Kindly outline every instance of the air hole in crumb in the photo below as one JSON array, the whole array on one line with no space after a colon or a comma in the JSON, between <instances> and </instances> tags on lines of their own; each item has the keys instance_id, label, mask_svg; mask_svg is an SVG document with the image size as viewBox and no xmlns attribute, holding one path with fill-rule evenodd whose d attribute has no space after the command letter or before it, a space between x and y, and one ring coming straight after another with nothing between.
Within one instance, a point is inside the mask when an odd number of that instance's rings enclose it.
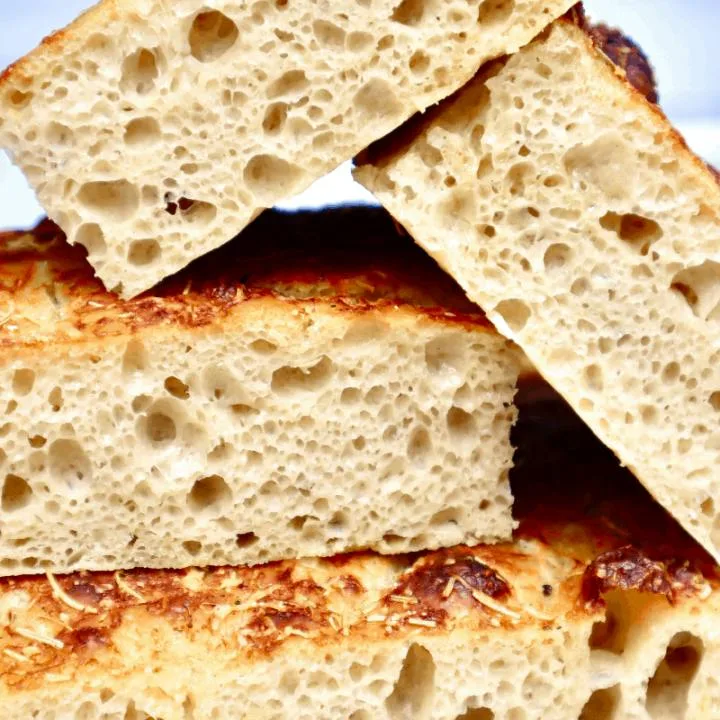
<instances>
[{"instance_id":1,"label":"air hole in crumb","mask_svg":"<svg viewBox=\"0 0 720 720\"><path fill-rule=\"evenodd\" d=\"M663 232L657 222L635 214L618 214L610 211L600 219L601 227L616 233L620 239L627 243L643 256L647 255L652 245L663 237Z\"/></svg>"},{"instance_id":2,"label":"air hole in crumb","mask_svg":"<svg viewBox=\"0 0 720 720\"><path fill-rule=\"evenodd\" d=\"M455 337L450 337L444 336L432 340L425 345L425 361L429 370L434 373L438 373L451 371L462 372L466 364L465 351L465 344L462 339Z\"/></svg>"},{"instance_id":3,"label":"air hole in crumb","mask_svg":"<svg viewBox=\"0 0 720 720\"><path fill-rule=\"evenodd\" d=\"M33 390L36 377L34 370L23 368L22 369L16 370L13 375L12 386L14 394L18 396L26 396Z\"/></svg>"},{"instance_id":4,"label":"air hole in crumb","mask_svg":"<svg viewBox=\"0 0 720 720\"><path fill-rule=\"evenodd\" d=\"M679 363L675 362L666 364L662 371L661 377L663 382L667 384L677 381L680 375L681 369Z\"/></svg>"},{"instance_id":5,"label":"air hole in crumb","mask_svg":"<svg viewBox=\"0 0 720 720\"><path fill-rule=\"evenodd\" d=\"M60 123L53 121L48 125L46 134L47 142L51 145L55 145L65 147L72 145L74 141L74 135L71 129Z\"/></svg>"},{"instance_id":6,"label":"air hole in crumb","mask_svg":"<svg viewBox=\"0 0 720 720\"><path fill-rule=\"evenodd\" d=\"M247 399L239 380L228 370L219 366L208 366L204 371L202 377L204 389L208 396L217 401L222 401L223 405L230 406L240 403L244 403Z\"/></svg>"},{"instance_id":7,"label":"air hole in crumb","mask_svg":"<svg viewBox=\"0 0 720 720\"><path fill-rule=\"evenodd\" d=\"M279 196L287 196L293 194L299 187L306 176L305 172L299 167L279 157L268 154L259 154L250 159L243 172L243 178L248 188L259 201L272 205Z\"/></svg>"},{"instance_id":8,"label":"air hole in crumb","mask_svg":"<svg viewBox=\"0 0 720 720\"><path fill-rule=\"evenodd\" d=\"M134 240L129 246L127 259L130 264L136 266L141 267L150 265L156 262L160 259L162 252L160 245L157 240L153 239Z\"/></svg>"},{"instance_id":9,"label":"air hole in crumb","mask_svg":"<svg viewBox=\"0 0 720 720\"><path fill-rule=\"evenodd\" d=\"M87 223L80 226L75 234L74 241L86 248L87 251L90 256L99 257L105 254L107 250L104 234L100 226L94 223Z\"/></svg>"},{"instance_id":10,"label":"air hole in crumb","mask_svg":"<svg viewBox=\"0 0 720 720\"><path fill-rule=\"evenodd\" d=\"M16 109L23 109L31 102L34 96L33 92L25 92L15 89L9 92L6 97L9 104Z\"/></svg>"},{"instance_id":11,"label":"air hole in crumb","mask_svg":"<svg viewBox=\"0 0 720 720\"><path fill-rule=\"evenodd\" d=\"M352 52L361 52L370 46L373 41L373 36L369 33L361 31L353 31L347 37L347 41L346 45L348 50Z\"/></svg>"},{"instance_id":12,"label":"air hole in crumb","mask_svg":"<svg viewBox=\"0 0 720 720\"><path fill-rule=\"evenodd\" d=\"M334 366L332 362L327 356L323 356L321 360L311 367L305 368L286 366L278 369L273 372L271 387L273 391L282 394L288 394L296 392L311 392L319 390L329 382L334 372Z\"/></svg>"},{"instance_id":13,"label":"air hole in crumb","mask_svg":"<svg viewBox=\"0 0 720 720\"><path fill-rule=\"evenodd\" d=\"M362 397L361 391L358 388L350 387L348 388L344 388L341 394L340 398L340 402L345 405L353 404L359 402Z\"/></svg>"},{"instance_id":14,"label":"air hole in crumb","mask_svg":"<svg viewBox=\"0 0 720 720\"><path fill-rule=\"evenodd\" d=\"M349 523L349 518L347 514L341 511L337 511L331 516L329 523L329 529L334 530L336 533L344 530L348 527Z\"/></svg>"},{"instance_id":15,"label":"air hole in crumb","mask_svg":"<svg viewBox=\"0 0 720 720\"><path fill-rule=\"evenodd\" d=\"M236 546L241 549L250 547L258 542L259 538L252 532L246 532L248 533L237 534L235 540Z\"/></svg>"},{"instance_id":16,"label":"air hole in crumb","mask_svg":"<svg viewBox=\"0 0 720 720\"><path fill-rule=\"evenodd\" d=\"M145 371L148 365L148 356L144 344L138 340L131 340L128 344L124 353L122 365L123 373L130 375L137 373L141 373Z\"/></svg>"},{"instance_id":17,"label":"air hole in crumb","mask_svg":"<svg viewBox=\"0 0 720 720\"><path fill-rule=\"evenodd\" d=\"M3 511L8 513L23 509L31 502L33 496L33 492L29 484L25 479L13 474L8 474L5 478L3 485L0 503Z\"/></svg>"},{"instance_id":18,"label":"air hole in crumb","mask_svg":"<svg viewBox=\"0 0 720 720\"><path fill-rule=\"evenodd\" d=\"M365 318L361 317L353 320L344 335L343 342L349 344L362 344L379 340L383 338L389 331L390 327L387 323L376 318Z\"/></svg>"},{"instance_id":19,"label":"air hole in crumb","mask_svg":"<svg viewBox=\"0 0 720 720\"><path fill-rule=\"evenodd\" d=\"M460 509L454 508L446 508L446 509L438 512L433 515L430 520L430 525L433 526L454 525L458 525L461 515Z\"/></svg>"},{"instance_id":20,"label":"air hole in crumb","mask_svg":"<svg viewBox=\"0 0 720 720\"><path fill-rule=\"evenodd\" d=\"M392 20L399 23L410 26L418 25L422 21L425 11L425 0L403 0L400 4L396 6L391 15Z\"/></svg>"},{"instance_id":21,"label":"air hole in crumb","mask_svg":"<svg viewBox=\"0 0 720 720\"><path fill-rule=\"evenodd\" d=\"M60 387L55 387L50 393L48 397L48 402L50 405L53 412L58 412L62 409L64 400L62 390Z\"/></svg>"},{"instance_id":22,"label":"air hole in crumb","mask_svg":"<svg viewBox=\"0 0 720 720\"><path fill-rule=\"evenodd\" d=\"M457 716L456 720L494 720L495 716L492 710L486 707L477 708L469 709L461 715Z\"/></svg>"},{"instance_id":23,"label":"air hole in crumb","mask_svg":"<svg viewBox=\"0 0 720 720\"><path fill-rule=\"evenodd\" d=\"M412 72L417 75L423 75L427 73L430 63L430 57L424 52L419 50L414 52L409 61L409 67Z\"/></svg>"},{"instance_id":24,"label":"air hole in crumb","mask_svg":"<svg viewBox=\"0 0 720 720\"><path fill-rule=\"evenodd\" d=\"M250 343L250 349L257 353L261 355L270 355L276 352L278 348L275 344L263 339L259 339Z\"/></svg>"},{"instance_id":25,"label":"air hole in crumb","mask_svg":"<svg viewBox=\"0 0 720 720\"><path fill-rule=\"evenodd\" d=\"M145 48L141 48L125 59L122 70L121 89L125 92L132 90L142 95L146 94L152 90L159 75L158 63L159 51Z\"/></svg>"},{"instance_id":26,"label":"air hole in crumb","mask_svg":"<svg viewBox=\"0 0 720 720\"><path fill-rule=\"evenodd\" d=\"M486 26L497 25L506 22L513 13L515 6L514 0L484 0L480 5L478 11L478 23Z\"/></svg>"},{"instance_id":27,"label":"air hole in crumb","mask_svg":"<svg viewBox=\"0 0 720 720\"><path fill-rule=\"evenodd\" d=\"M616 716L616 712L618 708L621 696L620 685L616 685L612 687L600 689L593 692L581 712L579 720L613 720Z\"/></svg>"},{"instance_id":28,"label":"air hole in crumb","mask_svg":"<svg viewBox=\"0 0 720 720\"><path fill-rule=\"evenodd\" d=\"M273 99L286 96L291 97L299 96L301 92L307 88L310 84L308 78L303 70L291 70L286 72L276 80L268 87L267 94L268 99Z\"/></svg>"},{"instance_id":29,"label":"air hole in crumb","mask_svg":"<svg viewBox=\"0 0 720 720\"><path fill-rule=\"evenodd\" d=\"M500 302L495 308L495 312L497 312L513 332L521 332L525 327L531 316L531 311L529 306L524 302L519 300L512 299Z\"/></svg>"},{"instance_id":30,"label":"air hole in crumb","mask_svg":"<svg viewBox=\"0 0 720 720\"><path fill-rule=\"evenodd\" d=\"M164 385L167 392L174 397L184 400L189 398L189 386L176 377L172 376L166 379Z\"/></svg>"},{"instance_id":31,"label":"air hole in crumb","mask_svg":"<svg viewBox=\"0 0 720 720\"><path fill-rule=\"evenodd\" d=\"M145 429L148 440L154 445L158 446L167 444L175 440L177 436L177 428L173 419L164 413L160 412L152 412L146 419L146 424Z\"/></svg>"},{"instance_id":32,"label":"air hole in crumb","mask_svg":"<svg viewBox=\"0 0 720 720\"><path fill-rule=\"evenodd\" d=\"M545 253L543 261L546 270L551 271L560 269L567 265L567 264L571 258L571 250L569 246L563 243L556 243L549 246Z\"/></svg>"},{"instance_id":33,"label":"air hole in crumb","mask_svg":"<svg viewBox=\"0 0 720 720\"><path fill-rule=\"evenodd\" d=\"M589 647L593 650L605 650L614 654L620 655L624 652L629 631L635 616L636 618L634 605L642 604L643 600L639 593L635 592L611 591L605 595L606 611L604 620L596 622L593 626L589 640Z\"/></svg>"},{"instance_id":34,"label":"air hole in crumb","mask_svg":"<svg viewBox=\"0 0 720 720\"><path fill-rule=\"evenodd\" d=\"M604 386L602 368L598 365L593 364L585 368L583 374L586 387L592 391L597 392L602 391Z\"/></svg>"},{"instance_id":35,"label":"air hole in crumb","mask_svg":"<svg viewBox=\"0 0 720 720\"><path fill-rule=\"evenodd\" d=\"M134 216L140 206L140 194L137 187L125 180L118 180L114 181L101 181L85 183L79 190L77 198L81 205L90 212L116 222L123 222Z\"/></svg>"},{"instance_id":36,"label":"air hole in crumb","mask_svg":"<svg viewBox=\"0 0 720 720\"><path fill-rule=\"evenodd\" d=\"M214 475L196 481L193 486L188 496L188 505L191 511L196 514L208 512L212 512L219 513L232 503L232 493L226 481L220 475Z\"/></svg>"},{"instance_id":37,"label":"air hole in crumb","mask_svg":"<svg viewBox=\"0 0 720 720\"><path fill-rule=\"evenodd\" d=\"M450 434L456 437L471 438L475 435L476 423L472 415L461 408L454 406L448 411L446 420Z\"/></svg>"},{"instance_id":38,"label":"air hole in crumb","mask_svg":"<svg viewBox=\"0 0 720 720\"><path fill-rule=\"evenodd\" d=\"M180 216L187 224L204 225L208 225L214 220L217 215L217 207L211 203L200 200L193 200L189 198L180 198L177 203L177 207L173 213L172 208L173 203L168 203L166 210L170 215L176 215L179 208Z\"/></svg>"},{"instance_id":39,"label":"air hole in crumb","mask_svg":"<svg viewBox=\"0 0 720 720\"><path fill-rule=\"evenodd\" d=\"M397 97L391 85L385 80L378 78L372 78L354 95L353 102L359 111L365 114L371 119L385 119L399 117L404 111L404 107Z\"/></svg>"},{"instance_id":40,"label":"air hole in crumb","mask_svg":"<svg viewBox=\"0 0 720 720\"><path fill-rule=\"evenodd\" d=\"M707 260L701 265L683 270L675 275L671 284L671 289L681 294L694 314L698 317L707 321L720 322L720 263Z\"/></svg>"},{"instance_id":41,"label":"air hole in crumb","mask_svg":"<svg viewBox=\"0 0 720 720\"><path fill-rule=\"evenodd\" d=\"M190 540L182 542L182 546L186 552L190 555L194 557L198 555L202 549L202 542Z\"/></svg>"},{"instance_id":42,"label":"air hole in crumb","mask_svg":"<svg viewBox=\"0 0 720 720\"><path fill-rule=\"evenodd\" d=\"M206 11L197 15L192 24L188 38L192 56L199 61L205 63L216 61L230 50L235 44L239 36L238 26L234 22L220 11Z\"/></svg>"},{"instance_id":43,"label":"air hole in crumb","mask_svg":"<svg viewBox=\"0 0 720 720\"><path fill-rule=\"evenodd\" d=\"M124 140L126 144L131 146L148 145L153 143L160 139L161 133L159 123L154 118L148 117L134 119L126 125L124 136Z\"/></svg>"},{"instance_id":44,"label":"air hole in crumb","mask_svg":"<svg viewBox=\"0 0 720 720\"><path fill-rule=\"evenodd\" d=\"M313 32L318 41L327 47L339 49L345 46L346 32L340 27L332 23L325 20L315 20L312 26Z\"/></svg>"},{"instance_id":45,"label":"air hole in crumb","mask_svg":"<svg viewBox=\"0 0 720 720\"><path fill-rule=\"evenodd\" d=\"M421 427L415 429L410 437L407 452L410 459L419 462L425 460L432 449L432 442L427 429Z\"/></svg>"},{"instance_id":46,"label":"air hole in crumb","mask_svg":"<svg viewBox=\"0 0 720 720\"><path fill-rule=\"evenodd\" d=\"M293 517L288 523L288 527L297 532L302 531L307 523L313 520L317 522L318 519L315 517L307 515Z\"/></svg>"},{"instance_id":47,"label":"air hole in crumb","mask_svg":"<svg viewBox=\"0 0 720 720\"><path fill-rule=\"evenodd\" d=\"M435 666L431 653L420 645L413 643L410 647L405 658L397 681L391 693L385 703L390 720L405 720L409 718L416 720L426 720L430 717L435 689Z\"/></svg>"},{"instance_id":48,"label":"air hole in crumb","mask_svg":"<svg viewBox=\"0 0 720 720\"><path fill-rule=\"evenodd\" d=\"M50 473L53 477L63 481L70 488L76 488L79 483L89 483L92 479L92 470L90 460L78 442L67 439L53 441L48 450L48 466Z\"/></svg>"},{"instance_id":49,"label":"air hole in crumb","mask_svg":"<svg viewBox=\"0 0 720 720\"><path fill-rule=\"evenodd\" d=\"M645 707L652 720L677 720L686 717L688 706L688 693L699 668L704 652L703 641L688 632L679 632L671 639L664 657L658 666L653 676L648 682Z\"/></svg>"},{"instance_id":50,"label":"air hole in crumb","mask_svg":"<svg viewBox=\"0 0 720 720\"><path fill-rule=\"evenodd\" d=\"M658 409L654 406L648 405L644 405L640 407L642 421L646 424L653 424L657 421L658 415Z\"/></svg>"},{"instance_id":51,"label":"air hole in crumb","mask_svg":"<svg viewBox=\"0 0 720 720\"><path fill-rule=\"evenodd\" d=\"M271 135L276 135L280 133L285 125L288 112L288 104L281 102L270 104L266 110L262 125L266 134Z\"/></svg>"}]
</instances>

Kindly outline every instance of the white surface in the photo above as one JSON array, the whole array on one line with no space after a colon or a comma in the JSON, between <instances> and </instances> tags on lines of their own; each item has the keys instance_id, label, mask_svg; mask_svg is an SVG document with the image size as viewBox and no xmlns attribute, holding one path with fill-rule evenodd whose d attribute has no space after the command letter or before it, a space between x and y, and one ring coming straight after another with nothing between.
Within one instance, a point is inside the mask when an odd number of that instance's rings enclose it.
<instances>
[{"instance_id":1,"label":"white surface","mask_svg":"<svg viewBox=\"0 0 720 720\"><path fill-rule=\"evenodd\" d=\"M720 21L720 0L586 0L586 7L592 18L620 26L637 40L647 52L656 66L664 108L685 135L695 151L713 164L720 165L720 83L716 82L716 68L720 66L720 45L716 36ZM43 36L66 24L91 3L86 0L27 0L22 4L0 0L0 68L5 66L35 46ZM32 226L42 212L22 176L0 152L0 228ZM312 207L349 201L373 201L368 193L352 182L348 166L343 166L297 198L285 203L284 207Z\"/></svg>"}]
</instances>

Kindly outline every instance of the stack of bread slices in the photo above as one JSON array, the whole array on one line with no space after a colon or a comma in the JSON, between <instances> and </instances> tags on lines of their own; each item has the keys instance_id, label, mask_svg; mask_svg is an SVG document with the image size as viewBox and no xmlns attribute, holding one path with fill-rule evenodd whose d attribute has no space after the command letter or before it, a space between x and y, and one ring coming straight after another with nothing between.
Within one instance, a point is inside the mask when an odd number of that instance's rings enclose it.
<instances>
[{"instance_id":1,"label":"stack of bread slices","mask_svg":"<svg viewBox=\"0 0 720 720\"><path fill-rule=\"evenodd\" d=\"M693 155L659 110L652 71L641 51L617 32L591 25L573 0L363 0L339 5L320 0L105 0L0 75L0 144L26 174L51 218L32 230L0 234L0 699L3 720L493 720L693 720L720 717L720 573L720 189L713 171ZM354 156L356 177L385 205L293 213L267 210Z\"/></svg>"}]
</instances>

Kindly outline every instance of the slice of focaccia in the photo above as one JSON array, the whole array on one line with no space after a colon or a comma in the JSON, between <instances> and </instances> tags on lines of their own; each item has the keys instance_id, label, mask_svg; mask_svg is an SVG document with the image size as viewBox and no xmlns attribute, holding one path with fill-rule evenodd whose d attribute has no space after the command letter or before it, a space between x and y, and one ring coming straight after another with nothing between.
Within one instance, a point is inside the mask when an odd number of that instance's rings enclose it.
<instances>
[{"instance_id":1,"label":"slice of focaccia","mask_svg":"<svg viewBox=\"0 0 720 720\"><path fill-rule=\"evenodd\" d=\"M628 55L627 75L609 60L592 41L604 33L588 32L577 10L508 61L491 64L425 123L419 122L369 153L356 175L485 310L498 328L523 347L533 364L562 393L596 433L701 543L720 558L720 189L713 174L688 149L660 111L643 96L653 94L652 82L643 80L639 55Z\"/></svg>"},{"instance_id":2,"label":"slice of focaccia","mask_svg":"<svg viewBox=\"0 0 720 720\"><path fill-rule=\"evenodd\" d=\"M59 223L71 241L87 247L90 261L106 285L128 297L139 293L236 235L260 211L300 191L408 118L450 94L468 80L484 61L518 49L571 6L572 0L365 0L338 4L322 0L262 0L244 3L192 0L105 0L0 76L0 143L23 169L49 215Z\"/></svg>"},{"instance_id":3,"label":"slice of focaccia","mask_svg":"<svg viewBox=\"0 0 720 720\"><path fill-rule=\"evenodd\" d=\"M65 245L54 226L44 225L34 234L9 234L0 243L0 573L255 563L275 559L324 555L366 547L393 552L509 538L513 525L507 472L513 460L509 434L516 413L512 404L519 361L517 350L494 331L451 279L407 238L401 239L384 210L359 208L293 215L269 213L233 243L197 263L150 294L126 302L103 290L79 249Z\"/></svg>"},{"instance_id":4,"label":"slice of focaccia","mask_svg":"<svg viewBox=\"0 0 720 720\"><path fill-rule=\"evenodd\" d=\"M711 719L716 717L720 694L715 678L720 655L717 627L720 616L720 589L712 563L599 443L567 413L531 405L518 437L521 464L513 479L524 517L514 543L496 546L461 547L411 556L381 557L368 554L274 564L256 568L85 574L63 577L7 579L0 584L0 696L5 720L33 717L56 720L217 719L386 720L504 720Z\"/></svg>"}]
</instances>

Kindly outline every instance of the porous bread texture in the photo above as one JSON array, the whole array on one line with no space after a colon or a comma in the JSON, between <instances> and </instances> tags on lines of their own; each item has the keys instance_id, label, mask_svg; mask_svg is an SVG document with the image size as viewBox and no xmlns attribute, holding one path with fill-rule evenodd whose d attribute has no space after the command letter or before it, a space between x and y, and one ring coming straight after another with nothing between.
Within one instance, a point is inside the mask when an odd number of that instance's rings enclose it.
<instances>
[{"instance_id":1,"label":"porous bread texture","mask_svg":"<svg viewBox=\"0 0 720 720\"><path fill-rule=\"evenodd\" d=\"M622 74L596 49L582 28L561 20L543 36L504 63L492 63L425 124L420 123L373 154L355 174L487 313L499 330L519 343L538 370L555 386L596 433L700 543L720 559L720 334L720 188L703 163L691 154L660 111L629 86Z\"/></svg>"},{"instance_id":2,"label":"porous bread texture","mask_svg":"<svg viewBox=\"0 0 720 720\"><path fill-rule=\"evenodd\" d=\"M299 556L319 556L365 547L394 552L509 537L513 526L507 472L513 461L509 433L515 414L512 404L516 367L502 337L436 322L409 311L349 318L326 307L294 307L280 300L251 301L228 322L199 332L150 330L139 335L106 342L5 353L1 376L2 406L10 409L3 421L0 575L22 572L249 563Z\"/></svg>"},{"instance_id":3,"label":"porous bread texture","mask_svg":"<svg viewBox=\"0 0 720 720\"><path fill-rule=\"evenodd\" d=\"M428 283L418 293L385 271L348 273L346 281L299 261L284 273L280 254L272 273L232 286L232 252L216 260L227 273L220 281L196 271L175 281L180 290L124 302L101 290L88 265L52 239L44 246L40 230L37 237L18 235L0 244L1 308L9 308L0 328L0 574L99 569L257 563L284 558L324 555L367 547L390 553L509 538L513 525L508 475L513 453L509 436L516 414L512 402L520 362L515 348L490 328L481 314L463 315L453 312L453 286L437 267L413 263L414 252L398 255ZM269 213L259 225L278 233L313 223L302 215L274 224ZM371 233L369 214L349 215ZM348 232L343 257L355 257ZM432 305L434 290L450 307ZM241 268L251 268L252 249Z\"/></svg>"},{"instance_id":4,"label":"porous bread texture","mask_svg":"<svg viewBox=\"0 0 720 720\"><path fill-rule=\"evenodd\" d=\"M364 0L338 7L328 1L279 0L242 3L219 0L105 0L64 31L51 38L0 77L0 144L24 171L49 215L61 225L71 242L83 244L106 287L132 297L234 236L264 209L300 191L418 111L432 105L465 83L485 60L517 50L572 5L572 0Z\"/></svg>"},{"instance_id":5,"label":"porous bread texture","mask_svg":"<svg viewBox=\"0 0 720 720\"><path fill-rule=\"evenodd\" d=\"M515 432L521 462L513 471L521 523L512 543L389 557L366 554L278 563L261 567L179 571L138 571L4 579L0 584L0 699L8 720L36 717L42 720L180 720L256 718L431 720L611 720L714 720L720 696L716 670L720 655L717 626L720 609L720 582L715 564L647 494L563 404L522 387L517 402L524 408Z\"/></svg>"}]
</instances>

